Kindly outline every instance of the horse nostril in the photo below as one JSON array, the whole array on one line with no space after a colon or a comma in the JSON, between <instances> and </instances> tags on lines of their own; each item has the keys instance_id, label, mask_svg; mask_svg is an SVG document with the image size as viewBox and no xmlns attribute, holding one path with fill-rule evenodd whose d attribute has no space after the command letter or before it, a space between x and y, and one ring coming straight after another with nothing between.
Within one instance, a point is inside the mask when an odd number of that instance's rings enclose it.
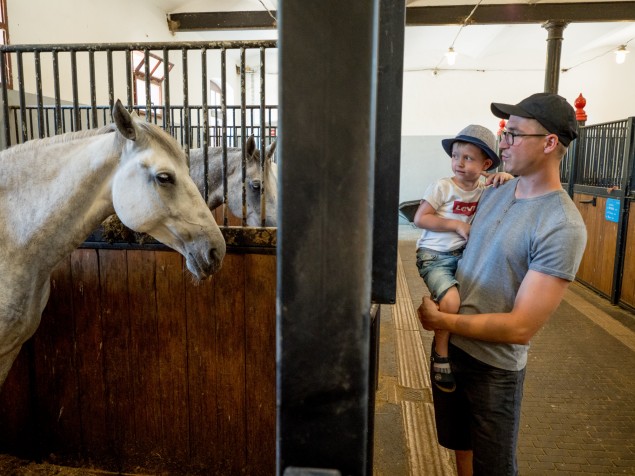
<instances>
[{"instance_id":1,"label":"horse nostril","mask_svg":"<svg viewBox=\"0 0 635 476\"><path fill-rule=\"evenodd\" d=\"M213 247L209 249L208 253L209 263L213 265L215 268L220 269L221 261L222 263L223 254L216 248Z\"/></svg>"}]
</instances>

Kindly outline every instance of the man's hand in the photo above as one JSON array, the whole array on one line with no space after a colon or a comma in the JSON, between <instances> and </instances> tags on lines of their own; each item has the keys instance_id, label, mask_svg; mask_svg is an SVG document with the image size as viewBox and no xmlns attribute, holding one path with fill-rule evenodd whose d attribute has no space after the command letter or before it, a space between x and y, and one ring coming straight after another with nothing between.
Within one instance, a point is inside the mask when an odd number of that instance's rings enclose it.
<instances>
[{"instance_id":1,"label":"man's hand","mask_svg":"<svg viewBox=\"0 0 635 476\"><path fill-rule=\"evenodd\" d=\"M424 329L431 331L436 329L439 327L435 323L440 315L437 304L433 300L428 297L424 297L421 304L417 310L418 317Z\"/></svg>"}]
</instances>

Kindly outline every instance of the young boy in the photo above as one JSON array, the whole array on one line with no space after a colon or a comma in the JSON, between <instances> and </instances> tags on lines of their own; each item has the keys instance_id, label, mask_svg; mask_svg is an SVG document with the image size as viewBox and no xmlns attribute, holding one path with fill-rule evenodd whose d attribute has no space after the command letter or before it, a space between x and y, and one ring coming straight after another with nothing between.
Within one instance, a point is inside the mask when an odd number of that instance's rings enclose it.
<instances>
[{"instance_id":1,"label":"young boy","mask_svg":"<svg viewBox=\"0 0 635 476\"><path fill-rule=\"evenodd\" d=\"M497 168L500 164L500 160L495 151L495 135L490 131L481 125L470 125L459 132L456 137L442 140L442 146L451 158L454 176L441 179L429 186L415 215L414 224L424 230L417 243L417 265L419 272L431 294L431 298L437 302L441 311L451 313L457 313L461 304L455 276L457 265L469 236L471 222L477 207L478 201L486 185L480 178L483 174L488 177L487 183L496 186L514 177L505 173L487 174L486 171ZM453 392L456 386L450 367L448 356L448 346L450 333L446 331L436 331L431 354L431 373L434 384L442 391Z\"/></svg>"}]
</instances>

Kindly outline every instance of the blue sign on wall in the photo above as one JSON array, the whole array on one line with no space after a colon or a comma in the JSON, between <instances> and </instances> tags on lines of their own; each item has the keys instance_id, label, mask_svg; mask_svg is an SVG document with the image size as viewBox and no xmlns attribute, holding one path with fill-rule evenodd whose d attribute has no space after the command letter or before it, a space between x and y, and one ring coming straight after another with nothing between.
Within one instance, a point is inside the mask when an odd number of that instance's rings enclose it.
<instances>
[{"instance_id":1,"label":"blue sign on wall","mask_svg":"<svg viewBox=\"0 0 635 476\"><path fill-rule=\"evenodd\" d=\"M608 221L617 223L619 221L620 201L617 199L611 198L607 198L605 212L605 219Z\"/></svg>"}]
</instances>

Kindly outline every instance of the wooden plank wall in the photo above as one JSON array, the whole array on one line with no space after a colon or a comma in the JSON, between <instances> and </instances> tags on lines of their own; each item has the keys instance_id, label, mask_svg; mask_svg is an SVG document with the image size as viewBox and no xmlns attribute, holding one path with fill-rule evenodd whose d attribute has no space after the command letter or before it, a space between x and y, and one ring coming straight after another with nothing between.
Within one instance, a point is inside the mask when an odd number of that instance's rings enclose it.
<instances>
[{"instance_id":1,"label":"wooden plank wall","mask_svg":"<svg viewBox=\"0 0 635 476\"><path fill-rule=\"evenodd\" d=\"M195 283L179 254L168 251L77 249L53 274L51 296L36 335L25 345L0 394L0 452L46 461L53 454L56 462L74 466L90 465L115 472L168 472L172 474L232 474L269 475L275 473L275 254L227 254L221 271L205 283Z\"/></svg>"},{"instance_id":2,"label":"wooden plank wall","mask_svg":"<svg viewBox=\"0 0 635 476\"><path fill-rule=\"evenodd\" d=\"M630 206L624 257L624 263L622 283L620 299L621 302L635 308L635 221L633 203L631 202Z\"/></svg>"},{"instance_id":3,"label":"wooden plank wall","mask_svg":"<svg viewBox=\"0 0 635 476\"><path fill-rule=\"evenodd\" d=\"M580 203L593 199L592 195L581 194L575 193L574 200L585 222L587 229L587 245L577 276L579 280L607 296L611 295L617 236L617 223L605 220L606 197L597 197L595 206L590 203Z\"/></svg>"},{"instance_id":4,"label":"wooden plank wall","mask_svg":"<svg viewBox=\"0 0 635 476\"><path fill-rule=\"evenodd\" d=\"M227 208L226 214L227 212L227 220L228 220L226 225L224 223L224 213L223 206L220 206L211 211L216 222L219 226L242 226L242 218L238 217L231 213L231 209Z\"/></svg>"}]
</instances>

